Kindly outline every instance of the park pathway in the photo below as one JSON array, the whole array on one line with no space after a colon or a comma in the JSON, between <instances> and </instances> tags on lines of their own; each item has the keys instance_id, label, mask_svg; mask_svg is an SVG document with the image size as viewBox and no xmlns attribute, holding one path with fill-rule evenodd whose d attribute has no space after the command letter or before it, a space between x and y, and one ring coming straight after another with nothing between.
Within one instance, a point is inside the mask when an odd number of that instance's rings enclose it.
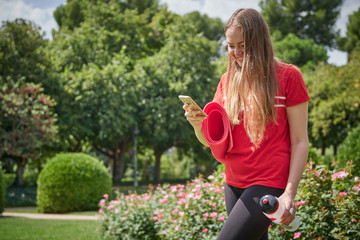
<instances>
[{"instance_id":1,"label":"park pathway","mask_svg":"<svg viewBox=\"0 0 360 240\"><path fill-rule=\"evenodd\" d=\"M100 218L96 215L84 215L64 214L51 214L31 213L23 213L11 212L11 210L5 209L5 210L0 216L9 217L18 217L36 219L41 219L70 220L97 220Z\"/></svg>"}]
</instances>

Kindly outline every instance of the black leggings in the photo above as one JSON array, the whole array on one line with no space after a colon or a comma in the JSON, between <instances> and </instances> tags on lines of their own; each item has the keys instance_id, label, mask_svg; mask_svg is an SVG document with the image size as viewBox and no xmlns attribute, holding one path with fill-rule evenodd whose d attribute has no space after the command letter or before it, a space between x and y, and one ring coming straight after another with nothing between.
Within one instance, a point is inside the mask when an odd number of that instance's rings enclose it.
<instances>
[{"instance_id":1,"label":"black leggings","mask_svg":"<svg viewBox=\"0 0 360 240\"><path fill-rule=\"evenodd\" d=\"M257 185L244 189L238 188L225 184L225 200L228 218L218 236L217 240L268 240L268 228L271 222L263 213L260 208L259 203L261 197L268 194L279 197L284 191L284 189L274 188Z\"/></svg>"}]
</instances>

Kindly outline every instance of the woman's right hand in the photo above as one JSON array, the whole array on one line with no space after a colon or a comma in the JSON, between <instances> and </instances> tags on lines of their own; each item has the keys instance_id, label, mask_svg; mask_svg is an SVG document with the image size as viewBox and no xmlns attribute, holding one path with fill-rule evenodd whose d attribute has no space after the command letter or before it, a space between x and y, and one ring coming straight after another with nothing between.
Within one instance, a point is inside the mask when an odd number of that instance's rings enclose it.
<instances>
[{"instance_id":1,"label":"woman's right hand","mask_svg":"<svg viewBox=\"0 0 360 240\"><path fill-rule=\"evenodd\" d=\"M207 118L206 117L202 115L200 111L194 110L191 109L188 104L184 104L183 109L185 110L185 114L184 114L186 118L196 131L197 130L201 130L202 126L202 121Z\"/></svg>"}]
</instances>

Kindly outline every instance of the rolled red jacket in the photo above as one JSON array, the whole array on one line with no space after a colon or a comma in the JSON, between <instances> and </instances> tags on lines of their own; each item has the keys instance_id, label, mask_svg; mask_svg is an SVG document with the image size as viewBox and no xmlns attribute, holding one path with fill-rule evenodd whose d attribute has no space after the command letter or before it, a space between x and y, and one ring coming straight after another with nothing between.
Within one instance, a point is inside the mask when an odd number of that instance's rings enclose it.
<instances>
[{"instance_id":1,"label":"rolled red jacket","mask_svg":"<svg viewBox=\"0 0 360 240\"><path fill-rule=\"evenodd\" d=\"M215 159L222 163L226 160L226 154L232 149L233 145L233 138L232 138L230 121L226 112L224 108L219 104L215 102L210 102L205 106L204 111L208 116L204 121L203 119L202 127L202 131L205 138L208 144Z\"/></svg>"}]
</instances>

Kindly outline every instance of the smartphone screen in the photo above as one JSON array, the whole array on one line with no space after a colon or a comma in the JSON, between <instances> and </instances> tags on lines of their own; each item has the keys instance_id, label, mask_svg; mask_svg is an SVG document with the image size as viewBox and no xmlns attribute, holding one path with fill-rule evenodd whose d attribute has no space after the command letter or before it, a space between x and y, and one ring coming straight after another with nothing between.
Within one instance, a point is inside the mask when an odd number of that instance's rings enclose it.
<instances>
[{"instance_id":1,"label":"smartphone screen","mask_svg":"<svg viewBox=\"0 0 360 240\"><path fill-rule=\"evenodd\" d=\"M206 113L203 111L191 97L184 95L179 95L179 99L184 103L189 105L189 107L193 110L200 111L203 116L207 117Z\"/></svg>"}]
</instances>

